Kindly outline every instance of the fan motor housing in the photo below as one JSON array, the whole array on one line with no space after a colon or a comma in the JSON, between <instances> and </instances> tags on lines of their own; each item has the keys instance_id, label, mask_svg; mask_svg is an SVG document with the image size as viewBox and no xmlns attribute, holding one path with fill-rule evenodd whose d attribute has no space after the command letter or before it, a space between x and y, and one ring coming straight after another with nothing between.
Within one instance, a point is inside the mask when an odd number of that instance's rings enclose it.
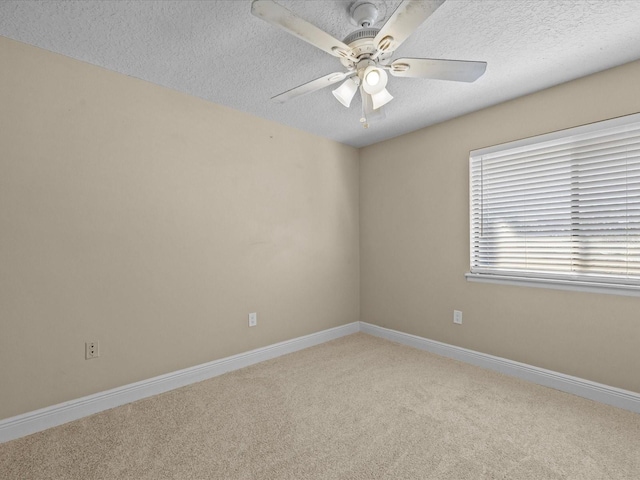
<instances>
[{"instance_id":1,"label":"fan motor housing","mask_svg":"<svg viewBox=\"0 0 640 480\"><path fill-rule=\"evenodd\" d=\"M376 53L376 47L373 41L380 30L376 28L363 28L353 32L346 37L343 42L350 47L351 47L356 57L359 59L364 56L370 56ZM378 57L378 61L383 61L389 58L393 52L390 51L381 53ZM345 58L340 60L344 66L349 67L353 66L354 62L349 59Z\"/></svg>"}]
</instances>

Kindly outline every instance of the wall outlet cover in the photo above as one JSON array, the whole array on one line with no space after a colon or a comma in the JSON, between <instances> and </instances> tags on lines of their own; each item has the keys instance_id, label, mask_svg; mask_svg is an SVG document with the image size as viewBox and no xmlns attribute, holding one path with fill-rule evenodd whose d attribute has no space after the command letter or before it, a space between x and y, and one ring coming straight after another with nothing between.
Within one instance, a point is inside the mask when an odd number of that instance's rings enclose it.
<instances>
[{"instance_id":1,"label":"wall outlet cover","mask_svg":"<svg viewBox=\"0 0 640 480\"><path fill-rule=\"evenodd\" d=\"M90 342L86 342L85 345L85 359L91 359L100 357L99 342L97 341L92 341Z\"/></svg>"}]
</instances>

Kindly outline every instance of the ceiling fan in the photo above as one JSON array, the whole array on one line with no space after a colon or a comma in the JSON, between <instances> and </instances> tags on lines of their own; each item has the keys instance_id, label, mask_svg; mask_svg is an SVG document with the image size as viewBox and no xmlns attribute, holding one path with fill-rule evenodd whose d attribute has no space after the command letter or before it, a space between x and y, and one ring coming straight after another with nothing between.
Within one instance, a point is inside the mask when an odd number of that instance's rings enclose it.
<instances>
[{"instance_id":1,"label":"ceiling fan","mask_svg":"<svg viewBox=\"0 0 640 480\"><path fill-rule=\"evenodd\" d=\"M390 62L390 58L397 49L445 0L404 0L380 29L373 26L378 16L378 9L371 1L357 0L350 8L351 17L360 28L341 41L271 0L252 0L251 14L280 28L339 59L347 71L331 73L274 96L272 100L282 103L292 99L321 89L344 80L332 93L345 107L349 107L356 93L360 91L362 102L361 122L366 129L370 120L383 116L382 107L394 98L386 88L388 81L387 72L396 77L412 77L467 82L473 82L485 73L487 62L420 58L399 58Z\"/></svg>"}]
</instances>

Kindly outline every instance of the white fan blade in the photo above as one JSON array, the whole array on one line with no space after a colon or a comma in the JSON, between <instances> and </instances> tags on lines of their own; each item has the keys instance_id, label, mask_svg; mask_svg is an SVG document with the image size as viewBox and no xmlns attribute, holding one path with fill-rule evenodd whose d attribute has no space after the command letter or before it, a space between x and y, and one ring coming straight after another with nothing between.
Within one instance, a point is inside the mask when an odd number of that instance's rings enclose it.
<instances>
[{"instance_id":1,"label":"white fan blade","mask_svg":"<svg viewBox=\"0 0 640 480\"><path fill-rule=\"evenodd\" d=\"M382 27L374 39L374 44L380 52L394 51L446 0L404 0L402 2L387 21Z\"/></svg>"},{"instance_id":2,"label":"white fan blade","mask_svg":"<svg viewBox=\"0 0 640 480\"><path fill-rule=\"evenodd\" d=\"M335 72L311 81L289 90L273 97L270 99L280 103L283 103L294 98L302 96L316 91L336 83L344 79L354 72Z\"/></svg>"},{"instance_id":3,"label":"white fan blade","mask_svg":"<svg viewBox=\"0 0 640 480\"><path fill-rule=\"evenodd\" d=\"M334 56L342 58L355 58L350 47L319 28L297 16L284 7L270 0L253 0L251 7L251 13L257 17L283 29L289 33Z\"/></svg>"},{"instance_id":4,"label":"white fan blade","mask_svg":"<svg viewBox=\"0 0 640 480\"><path fill-rule=\"evenodd\" d=\"M391 63L389 71L393 76L400 77L428 78L433 79L467 82L473 82L484 74L487 66L487 62L418 58L400 58Z\"/></svg>"}]
</instances>

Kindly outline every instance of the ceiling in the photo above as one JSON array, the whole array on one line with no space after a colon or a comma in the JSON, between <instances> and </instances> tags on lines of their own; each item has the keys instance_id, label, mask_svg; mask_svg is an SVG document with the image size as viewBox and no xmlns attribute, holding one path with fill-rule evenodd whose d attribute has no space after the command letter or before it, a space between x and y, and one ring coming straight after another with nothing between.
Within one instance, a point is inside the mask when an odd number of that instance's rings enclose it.
<instances>
[{"instance_id":1,"label":"ceiling","mask_svg":"<svg viewBox=\"0 0 640 480\"><path fill-rule=\"evenodd\" d=\"M331 87L281 104L269 100L272 96L332 72L344 71L338 59L251 15L249 0L213 1L100 0L96 1L13 1L0 1L0 31L1 35L173 89L357 147L368 145L470 112L640 58L640 0L448 0L415 31L393 56L488 61L487 73L474 83L390 77L388 89L396 98L385 107L386 117L364 129L359 122L360 102L357 96L348 110L332 97ZM348 14L352 0L323 1L277 0L280 4L339 39L356 29ZM378 6L383 19L391 16L399 0L368 0Z\"/></svg>"}]
</instances>

